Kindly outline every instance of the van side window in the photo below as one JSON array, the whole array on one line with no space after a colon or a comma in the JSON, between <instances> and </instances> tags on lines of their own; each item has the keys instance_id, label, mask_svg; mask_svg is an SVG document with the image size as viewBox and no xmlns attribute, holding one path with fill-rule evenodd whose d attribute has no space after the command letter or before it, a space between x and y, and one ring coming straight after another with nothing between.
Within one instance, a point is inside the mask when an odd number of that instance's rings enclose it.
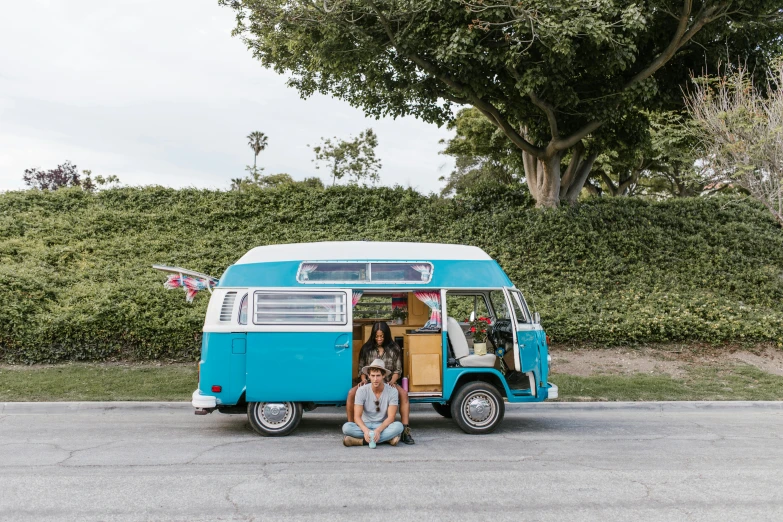
<instances>
[{"instance_id":1,"label":"van side window","mask_svg":"<svg viewBox=\"0 0 783 522\"><path fill-rule=\"evenodd\" d=\"M507 320L511 318L507 305L505 298L504 292L501 290L494 290L490 292L490 299L492 306L494 310L496 319L503 319Z\"/></svg>"},{"instance_id":2,"label":"van side window","mask_svg":"<svg viewBox=\"0 0 783 522\"><path fill-rule=\"evenodd\" d=\"M253 324L302 324L343 325L347 324L347 310L345 292L298 292L294 293L263 291L256 291L254 295Z\"/></svg>"},{"instance_id":3,"label":"van side window","mask_svg":"<svg viewBox=\"0 0 783 522\"><path fill-rule=\"evenodd\" d=\"M302 283L375 283L386 284L409 283L428 283L432 280L433 266L431 262L366 262L362 263L350 262L327 262L305 261L300 265L297 275L297 282Z\"/></svg>"},{"instance_id":4,"label":"van side window","mask_svg":"<svg viewBox=\"0 0 783 522\"><path fill-rule=\"evenodd\" d=\"M529 317L521 303L521 295L515 291L511 291L511 298L512 304L518 323L528 323L532 322Z\"/></svg>"},{"instance_id":5,"label":"van side window","mask_svg":"<svg viewBox=\"0 0 783 522\"><path fill-rule=\"evenodd\" d=\"M464 323L468 322L471 313L474 312L476 317L486 317L490 315L484 296L480 294L469 295L459 294L454 294L450 292L447 295L447 309L450 316L454 317L458 321Z\"/></svg>"}]
</instances>

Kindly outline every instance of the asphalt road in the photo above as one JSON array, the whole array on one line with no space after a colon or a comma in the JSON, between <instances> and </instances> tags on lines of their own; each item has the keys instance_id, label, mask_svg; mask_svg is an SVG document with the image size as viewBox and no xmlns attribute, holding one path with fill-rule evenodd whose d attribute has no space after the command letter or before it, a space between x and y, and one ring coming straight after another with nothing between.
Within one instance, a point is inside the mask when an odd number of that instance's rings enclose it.
<instances>
[{"instance_id":1,"label":"asphalt road","mask_svg":"<svg viewBox=\"0 0 783 522\"><path fill-rule=\"evenodd\" d=\"M783 520L783 403L740 403L548 404L508 407L503 425L491 436L469 436L425 406L417 405L413 416L415 446L342 447L339 429L344 417L335 409L320 409L306 414L297 432L286 438L263 438L251 432L245 416L216 414L195 417L189 405L174 403L0 403L0 520L38 520L516 520Z\"/></svg>"}]
</instances>

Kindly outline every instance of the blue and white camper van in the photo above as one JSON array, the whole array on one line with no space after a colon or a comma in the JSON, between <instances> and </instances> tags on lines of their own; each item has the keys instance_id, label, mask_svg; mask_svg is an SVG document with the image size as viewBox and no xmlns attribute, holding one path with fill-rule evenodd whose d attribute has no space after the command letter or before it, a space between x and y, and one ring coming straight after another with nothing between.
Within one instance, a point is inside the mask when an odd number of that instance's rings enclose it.
<instances>
[{"instance_id":1,"label":"blue and white camper van","mask_svg":"<svg viewBox=\"0 0 783 522\"><path fill-rule=\"evenodd\" d=\"M252 249L227 269L213 289L204 324L198 387L191 399L198 415L211 412L246 413L253 428L262 435L287 435L297 427L304 412L320 405L343 405L358 373L358 351L369 338L372 322L385 319L403 353L403 376L412 403L430 403L439 414L452 419L467 433L490 433L504 417L504 402L537 402L557 397L557 386L548 383L548 346L536 312L531 314L524 297L494 260L478 247L444 244L380 242L322 242L263 246ZM485 316L491 323L486 346L474 346L468 320Z\"/></svg>"}]
</instances>

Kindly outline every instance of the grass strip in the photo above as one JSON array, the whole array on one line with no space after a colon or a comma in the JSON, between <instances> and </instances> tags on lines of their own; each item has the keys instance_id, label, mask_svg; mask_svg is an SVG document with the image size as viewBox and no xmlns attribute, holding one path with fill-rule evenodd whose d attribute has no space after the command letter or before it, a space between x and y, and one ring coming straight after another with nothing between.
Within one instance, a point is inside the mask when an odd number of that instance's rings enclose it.
<instances>
[{"instance_id":1,"label":"grass strip","mask_svg":"<svg viewBox=\"0 0 783 522\"><path fill-rule=\"evenodd\" d=\"M552 374L549 380L559 386L559 401L673 401L696 400L714 401L727 400L783 400L783 377L766 373L753 366L741 364L731 364L699 367L689 370L684 378L675 379L670 376L661 374L605 375L582 377L564 374Z\"/></svg>"},{"instance_id":2,"label":"grass strip","mask_svg":"<svg viewBox=\"0 0 783 522\"><path fill-rule=\"evenodd\" d=\"M196 364L148 365L128 365L74 363L54 366L0 366L0 402L30 401L189 401L197 383ZM669 401L692 400L783 400L783 377L766 373L750 365L735 364L694 367L681 380L662 374L604 375L585 377L554 373L549 380L559 386L560 401Z\"/></svg>"},{"instance_id":3,"label":"grass strip","mask_svg":"<svg viewBox=\"0 0 783 522\"><path fill-rule=\"evenodd\" d=\"M0 366L0 402L30 401L34 402L55 401L189 401L198 381L196 363L159 366L145 365L117 365L75 363L53 366Z\"/></svg>"}]
</instances>

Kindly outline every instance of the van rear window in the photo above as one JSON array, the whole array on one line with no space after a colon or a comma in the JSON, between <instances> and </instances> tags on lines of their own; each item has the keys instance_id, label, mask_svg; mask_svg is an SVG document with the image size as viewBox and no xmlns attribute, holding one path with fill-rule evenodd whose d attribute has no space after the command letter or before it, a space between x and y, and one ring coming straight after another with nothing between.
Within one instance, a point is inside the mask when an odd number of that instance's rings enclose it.
<instances>
[{"instance_id":1,"label":"van rear window","mask_svg":"<svg viewBox=\"0 0 783 522\"><path fill-rule=\"evenodd\" d=\"M376 283L384 284L407 283L427 283L431 281L433 268L431 263L423 262L368 262L364 263L348 262L304 262L300 266L296 279L301 283Z\"/></svg>"},{"instance_id":2,"label":"van rear window","mask_svg":"<svg viewBox=\"0 0 783 522\"><path fill-rule=\"evenodd\" d=\"M346 294L342 292L302 292L292 293L256 291L254 295L254 309L253 318L254 324L308 324L341 325L347 324L347 311Z\"/></svg>"}]
</instances>

